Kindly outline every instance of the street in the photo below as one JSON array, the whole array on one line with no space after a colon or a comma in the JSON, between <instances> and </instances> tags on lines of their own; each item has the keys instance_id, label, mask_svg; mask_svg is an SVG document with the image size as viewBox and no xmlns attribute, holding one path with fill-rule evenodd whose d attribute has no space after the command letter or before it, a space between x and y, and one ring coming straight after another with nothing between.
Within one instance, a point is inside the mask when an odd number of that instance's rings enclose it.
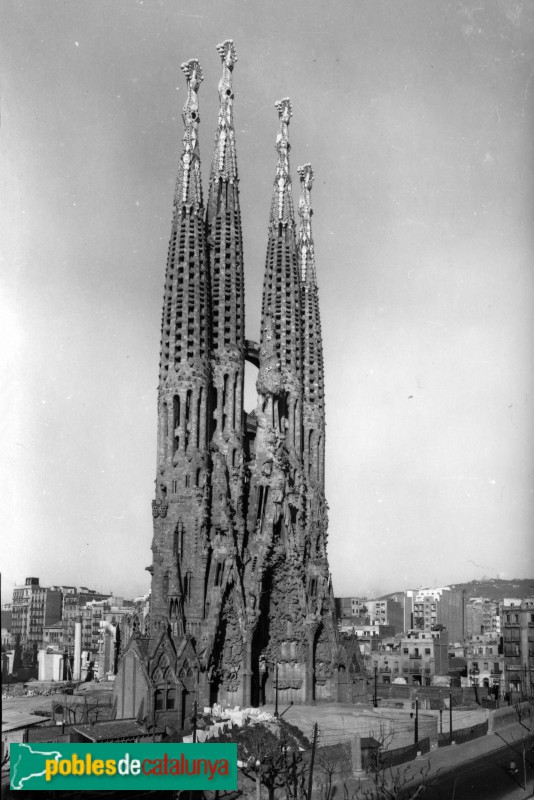
<instances>
[{"instance_id":1,"label":"street","mask_svg":"<svg viewBox=\"0 0 534 800\"><path fill-rule=\"evenodd\" d=\"M524 740L505 745L501 748L455 768L447 768L446 772L432 778L423 795L426 800L504 800L504 798L525 798L534 796L534 753L533 749L534 736L528 736ZM526 748L526 784L529 792L523 790L524 773L523 767L523 744ZM408 789L400 797L407 798L411 796ZM515 771L511 773L509 764L515 762Z\"/></svg>"}]
</instances>

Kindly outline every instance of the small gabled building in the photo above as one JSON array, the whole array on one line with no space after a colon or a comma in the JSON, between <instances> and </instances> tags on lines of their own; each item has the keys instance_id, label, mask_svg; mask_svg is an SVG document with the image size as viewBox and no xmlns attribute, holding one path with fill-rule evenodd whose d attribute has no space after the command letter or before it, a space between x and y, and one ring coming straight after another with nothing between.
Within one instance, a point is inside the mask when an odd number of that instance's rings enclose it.
<instances>
[{"instance_id":1,"label":"small gabled building","mask_svg":"<svg viewBox=\"0 0 534 800\"><path fill-rule=\"evenodd\" d=\"M152 639L134 634L126 646L123 656L120 662L116 682L121 691L115 693L114 715L119 719L134 719L147 722L157 727L166 726L179 730L187 730L193 715L200 670L200 665L190 637L186 635L178 642L164 629L156 638Z\"/></svg>"}]
</instances>

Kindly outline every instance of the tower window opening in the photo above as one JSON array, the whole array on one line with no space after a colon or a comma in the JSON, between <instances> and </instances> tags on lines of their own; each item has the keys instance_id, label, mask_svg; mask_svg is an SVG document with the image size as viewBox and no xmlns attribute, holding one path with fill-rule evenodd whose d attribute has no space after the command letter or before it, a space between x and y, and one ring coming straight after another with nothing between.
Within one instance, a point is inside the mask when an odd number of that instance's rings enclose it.
<instances>
[{"instance_id":1,"label":"tower window opening","mask_svg":"<svg viewBox=\"0 0 534 800\"><path fill-rule=\"evenodd\" d=\"M233 395L232 414L232 429L235 430L236 426L236 404L237 394L238 380L238 376L237 371L234 377Z\"/></svg>"},{"instance_id":2,"label":"tower window opening","mask_svg":"<svg viewBox=\"0 0 534 800\"><path fill-rule=\"evenodd\" d=\"M202 386L199 391L199 395L197 403L196 438L196 447L199 448L200 444L201 419L202 408L203 392Z\"/></svg>"},{"instance_id":3,"label":"tower window opening","mask_svg":"<svg viewBox=\"0 0 534 800\"><path fill-rule=\"evenodd\" d=\"M257 521L259 524L260 531L262 529L269 490L269 486L260 486L258 494Z\"/></svg>"},{"instance_id":4,"label":"tower window opening","mask_svg":"<svg viewBox=\"0 0 534 800\"><path fill-rule=\"evenodd\" d=\"M216 387L212 387L211 392L211 408L210 412L211 416L211 424L210 437L213 437L217 427L217 409L218 395Z\"/></svg>"},{"instance_id":5,"label":"tower window opening","mask_svg":"<svg viewBox=\"0 0 534 800\"><path fill-rule=\"evenodd\" d=\"M184 579L184 597L187 602L190 600L191 590L191 573L187 572Z\"/></svg>"},{"instance_id":6,"label":"tower window opening","mask_svg":"<svg viewBox=\"0 0 534 800\"><path fill-rule=\"evenodd\" d=\"M217 563L215 578L215 586L220 586L222 581L222 574L223 566L221 562Z\"/></svg>"},{"instance_id":7,"label":"tower window opening","mask_svg":"<svg viewBox=\"0 0 534 800\"><path fill-rule=\"evenodd\" d=\"M226 408L227 396L227 392L228 376L226 373L223 377L223 382L222 405L223 412L222 427L223 432L226 428L226 415L224 412Z\"/></svg>"},{"instance_id":8,"label":"tower window opening","mask_svg":"<svg viewBox=\"0 0 534 800\"><path fill-rule=\"evenodd\" d=\"M191 408L192 390L188 390L186 396L185 421L185 449L187 452L189 442L190 434Z\"/></svg>"},{"instance_id":9,"label":"tower window opening","mask_svg":"<svg viewBox=\"0 0 534 800\"><path fill-rule=\"evenodd\" d=\"M187 474L185 476L185 487L188 488L190 487L190 476L191 475Z\"/></svg>"},{"instance_id":10,"label":"tower window opening","mask_svg":"<svg viewBox=\"0 0 534 800\"><path fill-rule=\"evenodd\" d=\"M184 540L185 536L184 535L185 533L183 523L179 523L179 552L180 558L183 558L184 552Z\"/></svg>"},{"instance_id":11,"label":"tower window opening","mask_svg":"<svg viewBox=\"0 0 534 800\"><path fill-rule=\"evenodd\" d=\"M176 688L170 688L167 692L167 701L166 706L167 710L174 710L176 707Z\"/></svg>"},{"instance_id":12,"label":"tower window opening","mask_svg":"<svg viewBox=\"0 0 534 800\"><path fill-rule=\"evenodd\" d=\"M173 397L173 432L174 436L173 449L173 454L178 449L179 445L180 417L180 398L178 394Z\"/></svg>"},{"instance_id":13,"label":"tower window opening","mask_svg":"<svg viewBox=\"0 0 534 800\"><path fill-rule=\"evenodd\" d=\"M164 436L167 437L168 435L168 407L166 401L163 405L163 422Z\"/></svg>"},{"instance_id":14,"label":"tower window opening","mask_svg":"<svg viewBox=\"0 0 534 800\"><path fill-rule=\"evenodd\" d=\"M283 394L278 400L278 424L280 432L284 433L285 429L285 421L287 417L287 402L286 398Z\"/></svg>"}]
</instances>

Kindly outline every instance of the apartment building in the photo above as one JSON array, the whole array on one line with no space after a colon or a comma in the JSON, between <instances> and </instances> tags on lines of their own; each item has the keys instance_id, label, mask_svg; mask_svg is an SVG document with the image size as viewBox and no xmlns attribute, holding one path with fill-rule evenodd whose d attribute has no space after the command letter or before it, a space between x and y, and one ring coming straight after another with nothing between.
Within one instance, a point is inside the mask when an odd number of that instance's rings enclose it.
<instances>
[{"instance_id":1,"label":"apartment building","mask_svg":"<svg viewBox=\"0 0 534 800\"><path fill-rule=\"evenodd\" d=\"M12 622L11 639L13 644L18 642L21 646L23 653L31 655L36 658L38 648L43 642L43 628L61 620L62 606L62 595L60 591L46 587L40 586L39 578L33 577L27 577L24 585L15 587L13 591L12 610Z\"/></svg>"},{"instance_id":2,"label":"apartment building","mask_svg":"<svg viewBox=\"0 0 534 800\"><path fill-rule=\"evenodd\" d=\"M521 600L506 597L501 608L501 625L503 640L504 670L505 691L520 691L525 695L532 696L534 677L534 597Z\"/></svg>"},{"instance_id":3,"label":"apartment building","mask_svg":"<svg viewBox=\"0 0 534 800\"><path fill-rule=\"evenodd\" d=\"M463 642L466 635L466 607L465 590L458 590L447 587L438 587L417 590L414 597L413 626L417 630L431 631L435 626L440 625L447 629L450 642Z\"/></svg>"}]
</instances>

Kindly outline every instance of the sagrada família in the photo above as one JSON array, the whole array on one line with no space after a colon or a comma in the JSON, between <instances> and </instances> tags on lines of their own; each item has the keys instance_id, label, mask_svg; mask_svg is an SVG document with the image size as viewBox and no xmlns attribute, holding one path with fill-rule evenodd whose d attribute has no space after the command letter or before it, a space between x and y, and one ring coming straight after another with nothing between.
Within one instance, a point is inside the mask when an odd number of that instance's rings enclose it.
<instances>
[{"instance_id":1,"label":"sagrada fam\u00edlia","mask_svg":"<svg viewBox=\"0 0 534 800\"><path fill-rule=\"evenodd\" d=\"M290 169L288 131L293 108L288 97L276 103L280 125L276 140L277 162L270 210L259 345L245 338L243 249L233 109L232 75L236 59L234 44L229 39L217 47L224 70L219 85L220 109L210 170L207 204L203 201L199 144L199 88L204 76L196 58L182 65L187 81L182 151L176 187L164 290L159 381L156 496L152 503L154 526L151 601L149 619L132 618L124 631L114 691L117 718L166 716L177 728L185 729L193 702L248 706L274 702L276 692L280 703L354 699L359 670L357 655L339 642L327 555L327 506L325 498L325 418L323 357L310 198L314 176L310 163L298 168L301 187L299 206L300 226L295 220ZM245 360L258 367L256 410L247 415L243 405Z\"/></svg>"}]
</instances>

